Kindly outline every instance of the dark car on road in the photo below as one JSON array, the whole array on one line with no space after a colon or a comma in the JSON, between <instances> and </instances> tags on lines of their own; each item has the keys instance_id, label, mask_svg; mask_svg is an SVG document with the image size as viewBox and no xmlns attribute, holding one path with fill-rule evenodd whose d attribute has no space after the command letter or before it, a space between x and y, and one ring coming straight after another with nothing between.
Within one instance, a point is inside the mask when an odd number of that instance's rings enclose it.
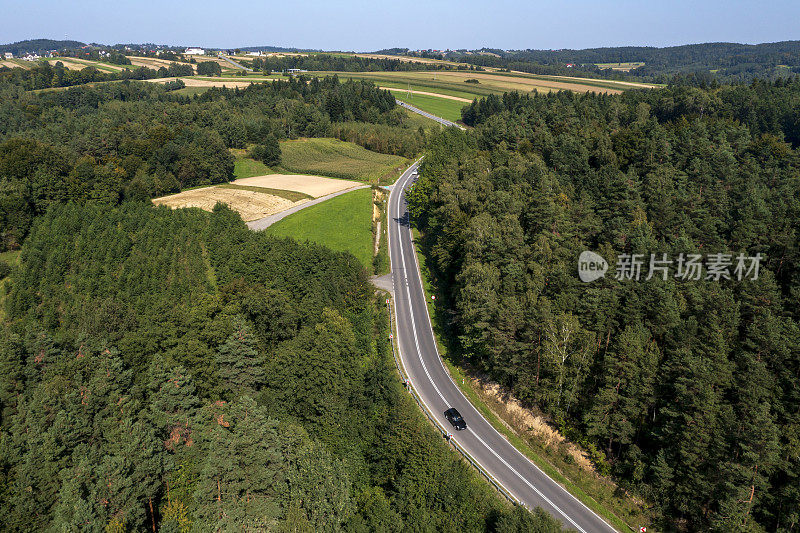
<instances>
[{"instance_id":1,"label":"dark car on road","mask_svg":"<svg viewBox=\"0 0 800 533\"><path fill-rule=\"evenodd\" d=\"M451 408L444 412L446 419L453 425L456 430L461 430L466 429L467 425L463 418L455 408Z\"/></svg>"}]
</instances>

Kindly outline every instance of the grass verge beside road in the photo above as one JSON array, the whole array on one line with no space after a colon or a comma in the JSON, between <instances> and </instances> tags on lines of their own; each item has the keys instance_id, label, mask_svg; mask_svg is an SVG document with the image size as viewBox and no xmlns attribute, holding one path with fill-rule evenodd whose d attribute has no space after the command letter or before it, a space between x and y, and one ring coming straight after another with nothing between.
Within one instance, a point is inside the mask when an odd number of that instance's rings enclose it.
<instances>
[{"instance_id":1,"label":"grass verge beside road","mask_svg":"<svg viewBox=\"0 0 800 533\"><path fill-rule=\"evenodd\" d=\"M633 531L641 525L651 524L652 519L632 498L618 495L621 490L609 480L585 471L575 464L570 462L558 447L549 447L546 443L540 442L532 435L528 435L523 428L515 428L510 417L504 416L502 406L491 406L492 400L486 397L473 381L470 370L464 366L447 324L446 313L449 305L446 292L440 291L426 263L427 252L424 247L418 231L413 228L414 244L418 259L429 312L439 353L449 373L462 392L493 427L546 474L564 487L584 504L620 531ZM435 304L430 298L431 294L436 296Z\"/></svg>"},{"instance_id":2,"label":"grass verge beside road","mask_svg":"<svg viewBox=\"0 0 800 533\"><path fill-rule=\"evenodd\" d=\"M368 272L372 272L373 268L372 191L369 187L338 196L299 211L277 222L265 230L272 235L282 237L290 237L302 242L306 240L326 246L336 251L350 252L364 265Z\"/></svg>"}]
</instances>

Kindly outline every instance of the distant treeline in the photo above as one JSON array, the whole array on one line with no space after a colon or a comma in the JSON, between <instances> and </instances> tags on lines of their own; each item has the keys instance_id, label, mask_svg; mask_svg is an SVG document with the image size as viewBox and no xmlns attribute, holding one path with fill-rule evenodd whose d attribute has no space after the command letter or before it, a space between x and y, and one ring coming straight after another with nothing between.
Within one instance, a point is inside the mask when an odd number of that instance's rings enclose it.
<instances>
[{"instance_id":1,"label":"distant treeline","mask_svg":"<svg viewBox=\"0 0 800 533\"><path fill-rule=\"evenodd\" d=\"M36 63L29 69L0 67L0 84L7 83L28 90L68 87L94 82L99 82L123 80L141 80L194 75L193 66L186 64L170 63L169 67L161 67L157 70L145 67L109 72L102 71L93 66L89 66L80 70L66 68L56 57L53 66L46 62Z\"/></svg>"},{"instance_id":2,"label":"distant treeline","mask_svg":"<svg viewBox=\"0 0 800 533\"><path fill-rule=\"evenodd\" d=\"M456 52L448 54L447 58L479 65L507 68L540 74L558 74L575 75L579 72L598 76L622 78L630 76L650 81L669 83L676 76L685 79L689 77L702 81L709 82L713 79L726 82L749 81L755 78L774 79L800 73L800 40L752 45L729 43L707 43L660 48L650 47L618 47L577 50L522 50L516 51L486 50L492 54L460 54ZM595 68L594 64L613 63L630 63L643 62L644 66L632 70L627 74L606 69ZM574 64L570 69L565 64Z\"/></svg>"},{"instance_id":3,"label":"distant treeline","mask_svg":"<svg viewBox=\"0 0 800 533\"><path fill-rule=\"evenodd\" d=\"M53 50L74 49L78 49L86 45L77 41L69 40L32 39L34 40L24 40L8 44L0 45L0 54L10 52L16 56L26 53L41 53Z\"/></svg>"},{"instance_id":4,"label":"distant treeline","mask_svg":"<svg viewBox=\"0 0 800 533\"><path fill-rule=\"evenodd\" d=\"M314 54L307 56L293 56L254 58L251 63L252 68L269 72L279 72L289 69L299 69L311 71L335 71L358 72L396 71L437 70L470 70L470 66L464 65L460 67L444 64L423 63L412 61L404 61L397 59L370 58L347 55L321 54Z\"/></svg>"}]
</instances>

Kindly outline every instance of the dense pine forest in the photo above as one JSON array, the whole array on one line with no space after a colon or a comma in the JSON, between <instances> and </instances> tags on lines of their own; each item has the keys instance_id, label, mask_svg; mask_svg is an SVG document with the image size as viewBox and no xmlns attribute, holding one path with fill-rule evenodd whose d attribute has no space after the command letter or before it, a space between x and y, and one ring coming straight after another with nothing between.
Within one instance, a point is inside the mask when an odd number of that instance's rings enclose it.
<instances>
[{"instance_id":1,"label":"dense pine forest","mask_svg":"<svg viewBox=\"0 0 800 533\"><path fill-rule=\"evenodd\" d=\"M677 87L612 96L567 94L490 96L463 109L463 119L476 129L467 133L451 130L434 142L412 195L412 210L452 317L450 327L466 364L493 377L530 406L541 410L564 432L593 449L597 470L615 475L622 487L656 505L664 529L688 531L797 531L800 521L800 284L800 82L795 80L708 89ZM614 262L622 254L667 255L726 253L764 256L757 280L683 280L671 275L646 280L647 262L639 281L615 278ZM585 250L597 252L612 264L605 278L585 285L577 277L578 255Z\"/></svg>"},{"instance_id":2,"label":"dense pine forest","mask_svg":"<svg viewBox=\"0 0 800 533\"><path fill-rule=\"evenodd\" d=\"M353 256L249 231L237 214L221 206L213 213L152 207L138 201L118 207L67 204L53 207L36 220L13 275L0 336L0 525L4 531L408 531L559 531L548 516L511 508L452 452L418 412L396 378L387 340L388 324L382 300L375 301L364 270Z\"/></svg>"},{"instance_id":3,"label":"dense pine forest","mask_svg":"<svg viewBox=\"0 0 800 533\"><path fill-rule=\"evenodd\" d=\"M757 45L721 42L694 44L666 47L629 46L585 49L535 50L511 50L485 49L477 53L466 54L461 51L448 52L442 57L476 65L505 68L538 74L583 75L618 78L639 79L664 83L672 82L678 79L700 83L709 83L713 81L732 83L762 79L774 79L791 77L800 72L800 41L784 41ZM610 68L600 68L595 65L616 63L644 63L626 72L615 71Z\"/></svg>"},{"instance_id":4,"label":"dense pine forest","mask_svg":"<svg viewBox=\"0 0 800 533\"><path fill-rule=\"evenodd\" d=\"M510 506L443 442L400 386L388 348L388 318L360 263L351 255L249 231L236 213L221 205L211 213L153 207L151 196L232 179L233 159L228 149L250 147L280 157L277 139L338 134L387 153L418 153L426 136L406 126L393 98L370 83L296 79L237 90L214 89L193 98L173 94L167 88L131 81L32 93L13 75L0 81L0 251L20 250L12 268L0 261L0 528L4 531L439 531L560 531L550 516Z\"/></svg>"}]
</instances>

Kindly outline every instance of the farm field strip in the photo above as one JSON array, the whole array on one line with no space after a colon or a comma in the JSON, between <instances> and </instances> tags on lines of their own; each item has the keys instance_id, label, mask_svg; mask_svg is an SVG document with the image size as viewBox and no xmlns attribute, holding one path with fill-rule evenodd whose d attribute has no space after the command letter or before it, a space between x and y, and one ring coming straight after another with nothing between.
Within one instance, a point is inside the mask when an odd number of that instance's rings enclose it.
<instances>
[{"instance_id":1,"label":"farm field strip","mask_svg":"<svg viewBox=\"0 0 800 533\"><path fill-rule=\"evenodd\" d=\"M359 182L309 175L287 174L269 174L239 179L231 183L225 183L191 189L151 200L154 204L167 206L173 208L183 208L194 207L209 211L220 201L239 213L244 221L252 221L272 215L298 205L332 193L363 187L363 183Z\"/></svg>"},{"instance_id":2,"label":"farm field strip","mask_svg":"<svg viewBox=\"0 0 800 533\"><path fill-rule=\"evenodd\" d=\"M316 198L339 191L362 186L361 182L310 175L296 174L269 174L269 175L249 177L235 180L232 185L285 190L304 194Z\"/></svg>"},{"instance_id":3,"label":"farm field strip","mask_svg":"<svg viewBox=\"0 0 800 533\"><path fill-rule=\"evenodd\" d=\"M471 103L473 99L457 96L425 91L416 91L412 90L412 95L422 95L429 96L457 101L467 103ZM380 86L379 88L396 92L402 92L406 91L406 89L391 87Z\"/></svg>"},{"instance_id":4,"label":"farm field strip","mask_svg":"<svg viewBox=\"0 0 800 533\"><path fill-rule=\"evenodd\" d=\"M296 203L305 200L314 199L314 196L301 192L288 190L254 186L248 185L244 185L233 183L225 183L216 187L223 188L241 190L246 190L254 192L262 193L280 197Z\"/></svg>"},{"instance_id":5,"label":"farm field strip","mask_svg":"<svg viewBox=\"0 0 800 533\"><path fill-rule=\"evenodd\" d=\"M659 84L603 79L585 78L557 75L540 75L527 73L519 71L511 71L515 77L519 77L543 80L551 80L566 83L571 83L587 85L591 85L599 87L606 87L624 90L630 88L644 88L649 89L663 87L663 84ZM503 75L508 76L508 73L497 71L485 72L485 74L494 75Z\"/></svg>"},{"instance_id":6,"label":"farm field strip","mask_svg":"<svg viewBox=\"0 0 800 533\"><path fill-rule=\"evenodd\" d=\"M504 90L477 84L468 84L463 81L444 81L439 78L438 71L434 80L434 72L425 71L424 75L415 72L412 76L403 76L411 73L373 72L340 72L316 71L308 74L319 76L323 76L336 74L341 79L367 80L388 87L407 89L410 83L412 90L422 90L467 98L485 96L492 94L502 94Z\"/></svg>"},{"instance_id":7,"label":"farm field strip","mask_svg":"<svg viewBox=\"0 0 800 533\"><path fill-rule=\"evenodd\" d=\"M142 66L156 70L162 67L168 68L170 64L175 62L156 58L134 56L126 56L131 62L134 67ZM196 65L192 65L192 67L196 72ZM183 63L177 62L183 64Z\"/></svg>"},{"instance_id":8,"label":"farm field strip","mask_svg":"<svg viewBox=\"0 0 800 533\"><path fill-rule=\"evenodd\" d=\"M95 65L90 65L83 62L74 61L73 58L69 58L59 57L45 60L43 61L53 66L58 62L61 62L67 69L72 70L82 70L89 67ZM103 68L98 70L104 70Z\"/></svg>"},{"instance_id":9,"label":"farm field strip","mask_svg":"<svg viewBox=\"0 0 800 533\"><path fill-rule=\"evenodd\" d=\"M541 77L508 75L507 73L466 71L454 72L437 73L441 79L463 81L467 79L478 79L481 83L511 90L535 90L540 92L565 89L580 92L607 92L618 93L622 90L608 87L604 85L598 87L593 80L580 79L569 79L553 80Z\"/></svg>"},{"instance_id":10,"label":"farm field strip","mask_svg":"<svg viewBox=\"0 0 800 533\"><path fill-rule=\"evenodd\" d=\"M145 81L153 83L165 83L179 79L183 81L187 87L205 88L214 87L226 87L231 88L236 87L243 88L257 82L253 81L229 81L222 79L204 79L192 77L169 77L167 78L160 78L145 80Z\"/></svg>"},{"instance_id":11,"label":"farm field strip","mask_svg":"<svg viewBox=\"0 0 800 533\"><path fill-rule=\"evenodd\" d=\"M154 204L177 208L196 207L210 212L218 202L223 202L240 214L243 220L248 221L259 219L284 210L298 203L308 201L303 199L296 202L280 196L255 191L248 188L230 188L214 186L210 186L185 191L175 194L152 200Z\"/></svg>"},{"instance_id":12,"label":"farm field strip","mask_svg":"<svg viewBox=\"0 0 800 533\"><path fill-rule=\"evenodd\" d=\"M52 60L58 60L67 61L84 65L86 67L91 66L103 71L110 72L118 72L130 67L130 65L117 65L90 60L80 59L82 58L65 57L63 58L52 58Z\"/></svg>"},{"instance_id":13,"label":"farm field strip","mask_svg":"<svg viewBox=\"0 0 800 533\"><path fill-rule=\"evenodd\" d=\"M494 71L414 71L410 72L334 72L341 78L366 79L389 86L393 83L401 89L409 84L434 91L458 91L457 97L467 93L478 95L498 94L512 90L545 92L561 90L570 90L578 92L596 92L617 94L627 89L636 88L656 88L656 85L643 83L583 78L575 78L567 76L547 76L516 72L509 73ZM317 72L311 73L320 76L335 74L333 72ZM480 82L476 84L464 83L468 79L476 79Z\"/></svg>"},{"instance_id":14,"label":"farm field strip","mask_svg":"<svg viewBox=\"0 0 800 533\"><path fill-rule=\"evenodd\" d=\"M0 60L0 66L4 66L10 68L23 68L27 69L30 67L26 65L22 65L12 59L13 60Z\"/></svg>"}]
</instances>

